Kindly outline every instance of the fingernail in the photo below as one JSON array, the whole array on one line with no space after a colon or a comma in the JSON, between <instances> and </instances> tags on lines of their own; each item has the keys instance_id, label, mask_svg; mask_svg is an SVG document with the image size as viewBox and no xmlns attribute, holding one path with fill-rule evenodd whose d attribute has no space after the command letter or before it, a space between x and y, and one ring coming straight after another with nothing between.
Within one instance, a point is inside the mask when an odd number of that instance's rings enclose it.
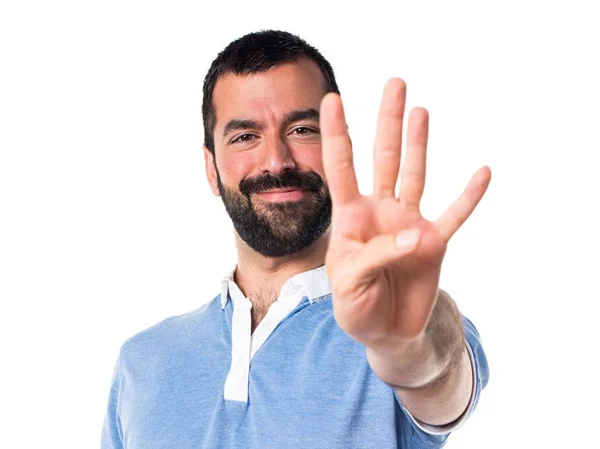
<instances>
[{"instance_id":1,"label":"fingernail","mask_svg":"<svg viewBox=\"0 0 600 449\"><path fill-rule=\"evenodd\" d=\"M420 235L420 229L412 229L403 231L398 234L396 238L396 245L399 249L404 250L409 250L413 248L418 242Z\"/></svg>"}]
</instances>

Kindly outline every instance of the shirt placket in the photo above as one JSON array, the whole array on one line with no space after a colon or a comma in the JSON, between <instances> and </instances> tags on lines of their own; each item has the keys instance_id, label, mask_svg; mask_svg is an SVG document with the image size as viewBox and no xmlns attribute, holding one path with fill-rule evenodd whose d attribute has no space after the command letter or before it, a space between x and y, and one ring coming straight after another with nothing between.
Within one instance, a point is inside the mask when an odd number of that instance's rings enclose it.
<instances>
[{"instance_id":1,"label":"shirt placket","mask_svg":"<svg viewBox=\"0 0 600 449\"><path fill-rule=\"evenodd\" d=\"M231 365L230 370L226 379L224 390L224 399L247 402L248 394L249 365L250 363L251 333L250 329L251 325L251 302L246 298L232 298L233 304Z\"/></svg>"}]
</instances>

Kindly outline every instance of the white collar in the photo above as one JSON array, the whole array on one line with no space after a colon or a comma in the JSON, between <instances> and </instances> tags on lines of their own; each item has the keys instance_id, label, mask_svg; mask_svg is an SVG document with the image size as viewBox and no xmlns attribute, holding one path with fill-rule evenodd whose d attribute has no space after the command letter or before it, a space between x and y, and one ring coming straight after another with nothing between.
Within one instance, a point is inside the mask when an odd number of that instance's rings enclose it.
<instances>
[{"instance_id":1,"label":"white collar","mask_svg":"<svg viewBox=\"0 0 600 449\"><path fill-rule=\"evenodd\" d=\"M298 274L287 280L281 288L280 296L292 291L297 291L299 287L303 289L303 296L307 296L311 304L317 299L331 293L331 287L325 269L325 265ZM237 265L221 280L221 301L222 309L224 309L228 299L229 289L240 291L234 280L234 275Z\"/></svg>"}]
</instances>

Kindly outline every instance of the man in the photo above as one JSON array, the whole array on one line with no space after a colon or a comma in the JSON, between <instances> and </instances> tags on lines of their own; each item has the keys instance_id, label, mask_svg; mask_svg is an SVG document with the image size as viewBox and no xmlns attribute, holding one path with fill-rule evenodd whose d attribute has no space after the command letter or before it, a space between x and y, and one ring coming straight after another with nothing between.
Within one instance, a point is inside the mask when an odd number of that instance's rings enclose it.
<instances>
[{"instance_id":1,"label":"man","mask_svg":"<svg viewBox=\"0 0 600 449\"><path fill-rule=\"evenodd\" d=\"M238 263L222 281L217 296L198 310L168 319L130 338L122 346L115 372L102 437L102 448L434 448L443 446L449 434L471 414L488 379L488 365L475 328L438 284L446 243L475 208L487 188L492 173L485 166L476 173L462 196L434 223L420 216L419 205L424 186L428 119L427 111L417 107L410 114L398 199L395 190L400 164L406 84L394 78L385 85L374 151L374 195L360 196L352 161L352 150L339 93L331 66L318 51L299 38L286 32L264 31L239 38L218 55L205 78L203 103L205 167L212 192L222 199L235 228Z\"/></svg>"}]
</instances>

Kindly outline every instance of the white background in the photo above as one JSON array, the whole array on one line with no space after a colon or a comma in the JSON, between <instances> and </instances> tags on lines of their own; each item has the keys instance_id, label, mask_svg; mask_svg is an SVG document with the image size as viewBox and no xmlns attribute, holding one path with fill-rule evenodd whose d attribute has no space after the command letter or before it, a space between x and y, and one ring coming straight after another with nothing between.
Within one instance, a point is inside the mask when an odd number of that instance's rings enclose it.
<instances>
[{"instance_id":1,"label":"white background","mask_svg":"<svg viewBox=\"0 0 600 449\"><path fill-rule=\"evenodd\" d=\"M220 199L209 193L202 153L201 82L213 58L232 40L248 32L270 27L296 33L318 48L333 65L346 107L362 193L371 193L372 144L382 87L388 78L398 75L408 83L407 107L425 106L431 114L424 216L433 221L458 197L475 171L485 164L493 170L490 188L471 217L452 239L444 263L441 284L479 329L491 369L490 382L473 417L449 439L448 448L593 447L597 442L599 392L597 319L598 305L598 176L600 80L598 14L593 12L594 2L367 2L361 7L324 2L169 2L119 0L115 1L7 1L0 6L0 398L0 448L97 448L112 372L120 346L125 339L164 318L197 308L218 294L219 280L235 263L234 231Z\"/></svg>"}]
</instances>

